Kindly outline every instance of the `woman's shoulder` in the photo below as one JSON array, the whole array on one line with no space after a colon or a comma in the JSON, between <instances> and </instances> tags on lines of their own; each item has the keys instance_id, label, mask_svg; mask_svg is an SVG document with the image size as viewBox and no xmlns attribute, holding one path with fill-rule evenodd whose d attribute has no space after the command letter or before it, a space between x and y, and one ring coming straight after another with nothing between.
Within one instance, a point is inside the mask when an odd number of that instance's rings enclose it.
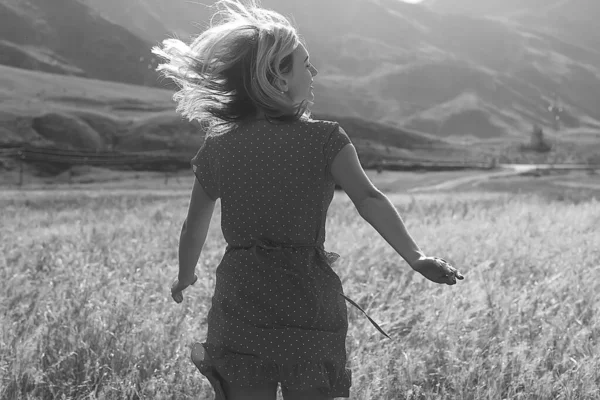
<instances>
[{"instance_id":1,"label":"woman's shoulder","mask_svg":"<svg viewBox=\"0 0 600 400\"><path fill-rule=\"evenodd\" d=\"M339 127L339 123L337 121L317 119L311 118L305 118L307 119L302 119L297 122L304 126L312 128L319 131L324 131L329 132Z\"/></svg>"},{"instance_id":2,"label":"woman's shoulder","mask_svg":"<svg viewBox=\"0 0 600 400\"><path fill-rule=\"evenodd\" d=\"M317 138L325 138L339 127L339 123L336 121L303 117L297 120L284 122L270 121L262 120L244 124L230 131L222 133L213 133L205 135L205 141L215 147L229 143L232 141L238 141L238 135L253 135L257 132L263 132L268 134L272 132L281 130L286 131L294 131L303 136L308 135Z\"/></svg>"}]
</instances>

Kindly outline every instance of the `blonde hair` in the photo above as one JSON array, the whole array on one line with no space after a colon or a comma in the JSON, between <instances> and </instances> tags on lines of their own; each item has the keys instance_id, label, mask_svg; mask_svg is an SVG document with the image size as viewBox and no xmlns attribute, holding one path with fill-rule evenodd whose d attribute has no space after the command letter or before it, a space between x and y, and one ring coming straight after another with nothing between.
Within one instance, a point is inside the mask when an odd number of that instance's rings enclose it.
<instances>
[{"instance_id":1,"label":"blonde hair","mask_svg":"<svg viewBox=\"0 0 600 400\"><path fill-rule=\"evenodd\" d=\"M209 135L222 133L262 112L268 120L291 121L308 115L307 102L295 104L278 89L277 83L293 66L292 52L302 43L297 31L287 19L279 13L259 7L256 0L246 1L247 5L235 0L220 0L214 5L217 9L210 22L210 27L188 45L177 39L168 39L163 41L162 47L156 47L151 51L166 61L156 69L179 85L180 89L173 97L177 104L177 111L190 120L197 120Z\"/></svg>"}]
</instances>

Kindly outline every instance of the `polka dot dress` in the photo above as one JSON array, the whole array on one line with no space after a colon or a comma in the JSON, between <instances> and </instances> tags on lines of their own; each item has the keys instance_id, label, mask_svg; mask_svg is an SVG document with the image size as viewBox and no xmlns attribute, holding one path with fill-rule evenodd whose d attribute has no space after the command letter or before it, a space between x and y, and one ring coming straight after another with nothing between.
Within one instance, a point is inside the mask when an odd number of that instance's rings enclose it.
<instances>
[{"instance_id":1,"label":"polka dot dress","mask_svg":"<svg viewBox=\"0 0 600 400\"><path fill-rule=\"evenodd\" d=\"M330 172L331 164L336 155L350 140L336 122L305 120L290 123L274 123L259 119L223 135L208 138L192 161L194 173L207 194L213 199L221 199L222 231L228 247L216 271L216 284L208 319L207 341L202 344L205 355L202 371L213 384L223 379L234 385L253 386L277 381L289 390L304 390L317 388L331 397L348 397L352 374L346 367L345 341L348 327L347 313L341 281L330 265L340 256L324 250L326 214L334 193L334 182ZM270 251L268 247L252 247L257 239L278 243L287 243L291 246ZM306 244L314 247L298 247L293 244Z\"/></svg>"}]
</instances>

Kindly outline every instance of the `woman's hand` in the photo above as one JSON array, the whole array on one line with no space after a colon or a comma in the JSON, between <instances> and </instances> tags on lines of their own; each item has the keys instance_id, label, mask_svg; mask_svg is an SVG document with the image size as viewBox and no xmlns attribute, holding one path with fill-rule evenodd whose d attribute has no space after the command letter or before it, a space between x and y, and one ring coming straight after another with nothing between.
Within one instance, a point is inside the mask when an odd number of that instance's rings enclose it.
<instances>
[{"instance_id":1,"label":"woman's hand","mask_svg":"<svg viewBox=\"0 0 600 400\"><path fill-rule=\"evenodd\" d=\"M446 261L436 257L421 257L410 266L416 271L422 274L427 279L436 283L452 285L456 284L457 279L461 280L465 277Z\"/></svg>"},{"instance_id":2,"label":"woman's hand","mask_svg":"<svg viewBox=\"0 0 600 400\"><path fill-rule=\"evenodd\" d=\"M194 274L193 280L187 282L182 280L181 282L177 279L174 281L171 287L171 293L173 300L177 303L181 303L183 300L183 291L189 286L194 284L198 280L197 275Z\"/></svg>"}]
</instances>

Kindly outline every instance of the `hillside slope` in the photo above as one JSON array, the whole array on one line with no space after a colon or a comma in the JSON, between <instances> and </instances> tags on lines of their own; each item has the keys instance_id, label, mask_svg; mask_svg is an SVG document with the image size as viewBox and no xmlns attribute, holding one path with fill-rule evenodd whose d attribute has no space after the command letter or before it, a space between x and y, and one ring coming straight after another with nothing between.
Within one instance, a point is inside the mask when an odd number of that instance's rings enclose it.
<instances>
[{"instance_id":1,"label":"hillside slope","mask_svg":"<svg viewBox=\"0 0 600 400\"><path fill-rule=\"evenodd\" d=\"M182 119L175 111L175 104L171 101L172 91L66 76L61 76L0 66L0 146L30 145L56 147L67 149L141 151L163 150L176 154L186 154L191 157L205 139L199 125ZM458 147L449 145L444 141L433 136L413 131L399 129L359 119L319 114L314 118L339 121L356 144L364 160L422 157L425 152L431 158L444 158L451 150L465 158L469 153Z\"/></svg>"},{"instance_id":2,"label":"hillside slope","mask_svg":"<svg viewBox=\"0 0 600 400\"><path fill-rule=\"evenodd\" d=\"M150 50L151 43L135 35L120 25L112 23L103 18L92 9L76 0L0 0L0 63L15 67L91 77L98 79L124 82L141 85L158 85L157 75L153 68Z\"/></svg>"}]
</instances>

